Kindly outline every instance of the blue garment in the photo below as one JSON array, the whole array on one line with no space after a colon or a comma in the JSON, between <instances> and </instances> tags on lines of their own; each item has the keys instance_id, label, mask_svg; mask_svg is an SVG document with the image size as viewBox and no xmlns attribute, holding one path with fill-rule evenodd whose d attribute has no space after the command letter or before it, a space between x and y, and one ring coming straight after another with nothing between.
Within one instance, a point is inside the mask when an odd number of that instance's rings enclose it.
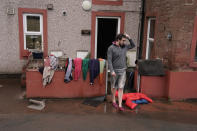
<instances>
[{"instance_id":1,"label":"blue garment","mask_svg":"<svg viewBox=\"0 0 197 131\"><path fill-rule=\"evenodd\" d=\"M69 58L68 61L67 68L66 66L65 73L64 82L68 83L69 82L73 79L72 76L72 59Z\"/></svg>"},{"instance_id":2,"label":"blue garment","mask_svg":"<svg viewBox=\"0 0 197 131\"><path fill-rule=\"evenodd\" d=\"M99 75L100 71L100 65L99 60L95 59L91 59L90 61L89 59L89 64L90 78L90 84L94 84L94 79Z\"/></svg>"},{"instance_id":3,"label":"blue garment","mask_svg":"<svg viewBox=\"0 0 197 131\"><path fill-rule=\"evenodd\" d=\"M144 103L140 100L136 100L136 104L142 104Z\"/></svg>"},{"instance_id":4,"label":"blue garment","mask_svg":"<svg viewBox=\"0 0 197 131\"><path fill-rule=\"evenodd\" d=\"M138 100L134 100L131 102L138 104L148 104L148 101L145 99L140 99Z\"/></svg>"},{"instance_id":5,"label":"blue garment","mask_svg":"<svg viewBox=\"0 0 197 131\"><path fill-rule=\"evenodd\" d=\"M134 103L136 103L136 100L131 101Z\"/></svg>"},{"instance_id":6,"label":"blue garment","mask_svg":"<svg viewBox=\"0 0 197 131\"><path fill-rule=\"evenodd\" d=\"M145 99L141 99L142 103L144 104L148 104L149 102Z\"/></svg>"}]
</instances>

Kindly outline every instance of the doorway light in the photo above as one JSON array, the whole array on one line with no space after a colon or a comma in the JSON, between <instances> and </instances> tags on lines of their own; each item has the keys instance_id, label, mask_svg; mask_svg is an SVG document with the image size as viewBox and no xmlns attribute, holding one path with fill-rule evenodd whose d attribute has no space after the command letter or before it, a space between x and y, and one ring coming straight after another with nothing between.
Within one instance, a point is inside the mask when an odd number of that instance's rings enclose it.
<instances>
[{"instance_id":1,"label":"doorway light","mask_svg":"<svg viewBox=\"0 0 197 131\"><path fill-rule=\"evenodd\" d=\"M89 11L92 7L92 3L88 0L84 0L82 4L82 8L86 11Z\"/></svg>"}]
</instances>

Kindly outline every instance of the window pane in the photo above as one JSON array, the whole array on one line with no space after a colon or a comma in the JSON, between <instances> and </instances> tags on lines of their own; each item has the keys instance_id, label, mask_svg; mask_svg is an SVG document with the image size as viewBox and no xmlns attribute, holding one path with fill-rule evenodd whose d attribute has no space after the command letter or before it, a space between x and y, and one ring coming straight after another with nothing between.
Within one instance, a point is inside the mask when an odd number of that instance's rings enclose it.
<instances>
[{"instance_id":1,"label":"window pane","mask_svg":"<svg viewBox=\"0 0 197 131\"><path fill-rule=\"evenodd\" d=\"M40 32L40 17L38 16L27 16L27 31L33 31Z\"/></svg>"},{"instance_id":2,"label":"window pane","mask_svg":"<svg viewBox=\"0 0 197 131\"><path fill-rule=\"evenodd\" d=\"M156 20L152 19L150 21L150 27L149 38L154 38L155 25L155 21Z\"/></svg>"},{"instance_id":3,"label":"window pane","mask_svg":"<svg viewBox=\"0 0 197 131\"><path fill-rule=\"evenodd\" d=\"M41 44L42 42L41 35L26 35L26 48L29 49L35 49L42 50L42 45Z\"/></svg>"},{"instance_id":4,"label":"window pane","mask_svg":"<svg viewBox=\"0 0 197 131\"><path fill-rule=\"evenodd\" d=\"M153 46L154 42L153 41L149 41L148 54L148 59L152 58L151 57Z\"/></svg>"}]
</instances>

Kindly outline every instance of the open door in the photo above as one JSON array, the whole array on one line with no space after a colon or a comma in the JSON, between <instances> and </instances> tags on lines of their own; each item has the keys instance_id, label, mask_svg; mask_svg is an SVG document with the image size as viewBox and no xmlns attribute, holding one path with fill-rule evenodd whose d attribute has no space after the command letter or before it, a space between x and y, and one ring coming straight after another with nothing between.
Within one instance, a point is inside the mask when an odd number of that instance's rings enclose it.
<instances>
[{"instance_id":1,"label":"open door","mask_svg":"<svg viewBox=\"0 0 197 131\"><path fill-rule=\"evenodd\" d=\"M123 12L94 12L93 10L92 15L92 23L91 28L92 32L91 39L91 58L102 58L106 59L106 55L109 45L111 45L114 40L116 35L119 33L124 33L124 29L125 13Z\"/></svg>"},{"instance_id":2,"label":"open door","mask_svg":"<svg viewBox=\"0 0 197 131\"><path fill-rule=\"evenodd\" d=\"M112 43L114 41L117 34L120 33L120 18L118 17L96 17L96 28L95 48L95 58L101 58L106 59L107 57L107 50L108 48Z\"/></svg>"}]
</instances>

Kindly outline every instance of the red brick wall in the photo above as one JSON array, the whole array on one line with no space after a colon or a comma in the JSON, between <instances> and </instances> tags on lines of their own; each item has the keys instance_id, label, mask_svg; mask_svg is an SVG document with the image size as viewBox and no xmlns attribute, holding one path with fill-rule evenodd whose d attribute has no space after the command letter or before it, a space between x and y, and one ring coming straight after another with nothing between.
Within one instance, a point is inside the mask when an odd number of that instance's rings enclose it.
<instances>
[{"instance_id":1,"label":"red brick wall","mask_svg":"<svg viewBox=\"0 0 197 131\"><path fill-rule=\"evenodd\" d=\"M196 70L190 67L189 68L190 61L190 57L192 38L194 23L194 19L197 13L197 0L146 0L146 4L145 13L156 13L157 15L157 23L155 32L155 39L154 52L156 59L157 57L163 59L164 64L170 69L173 70ZM172 41L169 41L166 39L168 31L172 33Z\"/></svg>"}]
</instances>

